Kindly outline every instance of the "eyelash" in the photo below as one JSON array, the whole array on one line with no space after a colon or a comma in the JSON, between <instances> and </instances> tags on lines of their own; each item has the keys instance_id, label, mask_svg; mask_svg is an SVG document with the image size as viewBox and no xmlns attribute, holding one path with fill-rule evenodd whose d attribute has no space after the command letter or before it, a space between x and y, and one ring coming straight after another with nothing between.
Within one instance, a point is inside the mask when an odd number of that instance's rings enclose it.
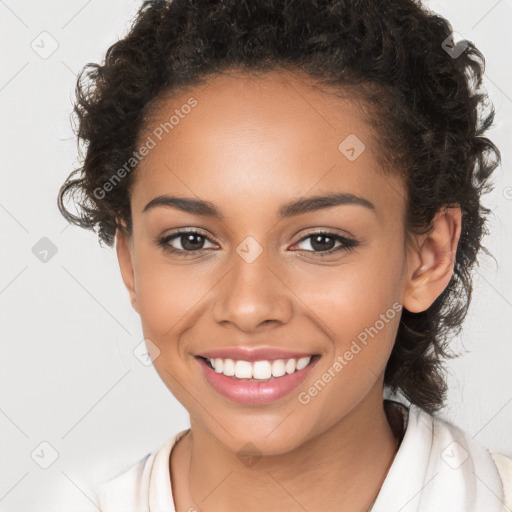
<instances>
[{"instance_id":1,"label":"eyelash","mask_svg":"<svg viewBox=\"0 0 512 512\"><path fill-rule=\"evenodd\" d=\"M327 251L299 250L299 251L317 254L321 257L332 254L339 251L348 252L355 248L360 244L355 240L335 233L324 231L316 231L310 233L299 240L296 244L298 244L316 235L319 235L331 238L342 243L342 245L331 249ZM193 251L188 251L174 248L169 245L169 241L179 238L184 235L190 234L197 235L213 243L214 243L210 238L198 231L180 231L173 234L165 236L157 240L157 245L161 247L165 252L171 253L186 258L207 249L200 249Z\"/></svg>"}]
</instances>

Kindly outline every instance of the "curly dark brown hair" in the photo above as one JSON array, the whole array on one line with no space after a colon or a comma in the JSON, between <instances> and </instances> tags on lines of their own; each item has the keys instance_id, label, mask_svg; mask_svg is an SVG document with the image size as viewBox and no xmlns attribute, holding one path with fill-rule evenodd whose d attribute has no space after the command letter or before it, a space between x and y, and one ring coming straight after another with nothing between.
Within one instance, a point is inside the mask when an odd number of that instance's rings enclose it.
<instances>
[{"instance_id":1,"label":"curly dark brown hair","mask_svg":"<svg viewBox=\"0 0 512 512\"><path fill-rule=\"evenodd\" d=\"M304 71L320 84L333 86L365 101L371 125L378 130L380 150L388 171L403 175L406 192L406 234L423 233L431 229L435 214L448 205L461 205L462 226L453 275L446 289L426 311L416 314L403 309L395 344L385 371L385 385L433 415L443 406L447 391L443 359L453 356L448 349L449 339L459 333L471 299L473 272L481 245L490 211L481 204L481 195L491 189L490 176L501 160L499 149L483 134L494 123L494 108L481 85L485 66L484 56L469 40L456 44L450 39L453 29L448 21L414 0L152 0L143 3L128 34L109 48L102 65L88 63L79 74L76 89L75 115L81 167L72 172L58 193L58 208L69 222L97 232L100 242L113 246L117 227L130 236L131 230L130 192L135 172L130 173L107 191L102 187L133 155L146 119L160 98L206 81L207 77L231 68L256 74L274 70ZM75 214L64 206L67 195L79 206Z\"/></svg>"}]
</instances>

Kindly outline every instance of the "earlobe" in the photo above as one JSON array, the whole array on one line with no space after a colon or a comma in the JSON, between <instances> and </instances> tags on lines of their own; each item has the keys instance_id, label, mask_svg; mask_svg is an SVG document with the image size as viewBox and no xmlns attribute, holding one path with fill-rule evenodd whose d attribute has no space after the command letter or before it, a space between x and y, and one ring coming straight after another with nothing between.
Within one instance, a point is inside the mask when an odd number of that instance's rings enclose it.
<instances>
[{"instance_id":1,"label":"earlobe","mask_svg":"<svg viewBox=\"0 0 512 512\"><path fill-rule=\"evenodd\" d=\"M432 229L426 234L420 236L417 248L409 257L412 262L404 291L403 306L410 312L419 313L429 308L450 282L454 269L456 252L461 230L461 222L462 218L460 206L443 207L434 219Z\"/></svg>"},{"instance_id":2,"label":"earlobe","mask_svg":"<svg viewBox=\"0 0 512 512\"><path fill-rule=\"evenodd\" d=\"M124 234L120 229L117 229L116 234L116 250L123 281L128 291L131 303L135 311L139 312L137 307L135 285L134 273L132 257L132 250L129 242Z\"/></svg>"}]
</instances>

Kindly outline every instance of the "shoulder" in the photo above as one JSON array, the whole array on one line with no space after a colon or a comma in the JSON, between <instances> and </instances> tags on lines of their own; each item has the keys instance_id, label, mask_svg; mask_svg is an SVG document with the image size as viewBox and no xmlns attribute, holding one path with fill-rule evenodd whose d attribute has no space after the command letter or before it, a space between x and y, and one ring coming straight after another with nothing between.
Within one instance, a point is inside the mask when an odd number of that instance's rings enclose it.
<instances>
[{"instance_id":1,"label":"shoulder","mask_svg":"<svg viewBox=\"0 0 512 512\"><path fill-rule=\"evenodd\" d=\"M96 496L96 500L102 512L113 512L118 510L122 510L127 512L133 510L143 510L144 496L148 494L149 475L156 451L147 455L124 471L103 482L96 484L93 489Z\"/></svg>"},{"instance_id":2,"label":"shoulder","mask_svg":"<svg viewBox=\"0 0 512 512\"><path fill-rule=\"evenodd\" d=\"M445 419L431 415L413 404L408 407L400 404L404 419L405 429L403 439L374 506L375 512L387 511L399 504L404 511L415 510L471 512L481 511L492 512L512 512L510 501L512 481L512 459L500 454L493 454L463 430ZM422 489L417 492L410 493L415 489Z\"/></svg>"},{"instance_id":3,"label":"shoulder","mask_svg":"<svg viewBox=\"0 0 512 512\"><path fill-rule=\"evenodd\" d=\"M502 510L503 504L507 512L512 511L511 493L512 489L512 459L504 455L492 453L486 447L479 443L464 430L445 419L432 417L432 431L435 438L432 443L443 462L443 469L450 468L449 474L453 475L459 473L464 479L466 488L474 494L474 499L481 498L482 504L495 500L495 508ZM425 419L427 413L418 413Z\"/></svg>"},{"instance_id":4,"label":"shoulder","mask_svg":"<svg viewBox=\"0 0 512 512\"><path fill-rule=\"evenodd\" d=\"M163 492L172 500L171 487L169 475L168 463L171 450L176 443L188 430L183 430L170 438L158 449L148 454L120 473L106 480L95 484L93 488L97 504L102 512L136 512L148 510L152 489L157 485L161 488L158 492Z\"/></svg>"},{"instance_id":5,"label":"shoulder","mask_svg":"<svg viewBox=\"0 0 512 512\"><path fill-rule=\"evenodd\" d=\"M504 494L504 498L507 511L512 511L512 458L499 453L491 452L491 455L498 469L499 474L502 481Z\"/></svg>"}]
</instances>

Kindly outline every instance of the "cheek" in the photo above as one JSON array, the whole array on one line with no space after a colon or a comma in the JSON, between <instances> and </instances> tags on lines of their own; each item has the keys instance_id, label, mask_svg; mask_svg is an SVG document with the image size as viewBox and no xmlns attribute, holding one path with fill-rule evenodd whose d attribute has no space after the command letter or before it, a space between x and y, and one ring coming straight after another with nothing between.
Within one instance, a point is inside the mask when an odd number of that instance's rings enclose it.
<instances>
[{"instance_id":1,"label":"cheek","mask_svg":"<svg viewBox=\"0 0 512 512\"><path fill-rule=\"evenodd\" d=\"M135 267L135 280L137 303L144 335L155 343L163 354L170 356L161 360L178 361L187 357L190 348L187 340L197 337L195 330L199 324L199 320L204 316L208 301L209 293L218 279L217 274L213 275L210 266L198 264L171 264L163 258L152 255L145 256L142 250ZM186 336L187 331L192 331Z\"/></svg>"},{"instance_id":2,"label":"cheek","mask_svg":"<svg viewBox=\"0 0 512 512\"><path fill-rule=\"evenodd\" d=\"M204 293L194 280L190 280L190 271L185 267L171 266L156 260L153 256L150 261L140 257L136 270L136 289L138 306L144 337L150 340L158 347L159 355L153 362L154 368L176 398L188 409L192 405L187 402L188 394L183 389L182 383L189 379L189 372L184 362L188 359L187 348L186 344L181 342L181 335L194 324L193 317Z\"/></svg>"},{"instance_id":3,"label":"cheek","mask_svg":"<svg viewBox=\"0 0 512 512\"><path fill-rule=\"evenodd\" d=\"M136 289L138 306L143 326L147 327L155 335L160 338L170 329L179 317L178 304L177 298L181 287L170 279L171 275L166 275L158 265L151 265L145 266L141 265L137 270L136 281Z\"/></svg>"},{"instance_id":4,"label":"cheek","mask_svg":"<svg viewBox=\"0 0 512 512\"><path fill-rule=\"evenodd\" d=\"M346 413L366 396L384 370L392 350L401 313L401 305L399 301L399 258L392 260L370 259L363 264L362 260L325 273L324 278L305 282L310 291L304 301L315 316L315 323L329 335L332 350L327 353L318 375L318 380L310 384L309 388L301 389L300 403L313 414L321 416L324 428ZM322 415L319 411L329 411Z\"/></svg>"},{"instance_id":5,"label":"cheek","mask_svg":"<svg viewBox=\"0 0 512 512\"><path fill-rule=\"evenodd\" d=\"M344 408L349 403L353 404L363 397L374 384L376 379L384 370L393 347L401 314L400 293L403 259L398 246L392 255L383 242L381 248L377 245L355 257L344 265L316 272L315 278L302 278L304 297L304 301L315 316L317 324L324 329L330 339L332 349L324 363L322 376L330 383L325 387L329 390L316 402L318 407L330 400ZM342 395L346 398L340 401L338 397Z\"/></svg>"},{"instance_id":6,"label":"cheek","mask_svg":"<svg viewBox=\"0 0 512 512\"><path fill-rule=\"evenodd\" d=\"M403 258L398 247L391 255L386 247L375 245L347 258L347 263L334 267L317 267L314 272L305 272L296 277L297 281L295 289L318 322L325 327L327 333L335 340L347 340L355 337L366 328L373 326L380 318L388 312L386 320L394 318L401 297Z\"/></svg>"},{"instance_id":7,"label":"cheek","mask_svg":"<svg viewBox=\"0 0 512 512\"><path fill-rule=\"evenodd\" d=\"M189 281L186 270L181 272L179 267L164 264L161 260L141 251L137 256L135 268L135 285L138 309L145 335L161 341L167 337L172 336L172 329L186 313L190 296L193 295L193 287Z\"/></svg>"}]
</instances>

